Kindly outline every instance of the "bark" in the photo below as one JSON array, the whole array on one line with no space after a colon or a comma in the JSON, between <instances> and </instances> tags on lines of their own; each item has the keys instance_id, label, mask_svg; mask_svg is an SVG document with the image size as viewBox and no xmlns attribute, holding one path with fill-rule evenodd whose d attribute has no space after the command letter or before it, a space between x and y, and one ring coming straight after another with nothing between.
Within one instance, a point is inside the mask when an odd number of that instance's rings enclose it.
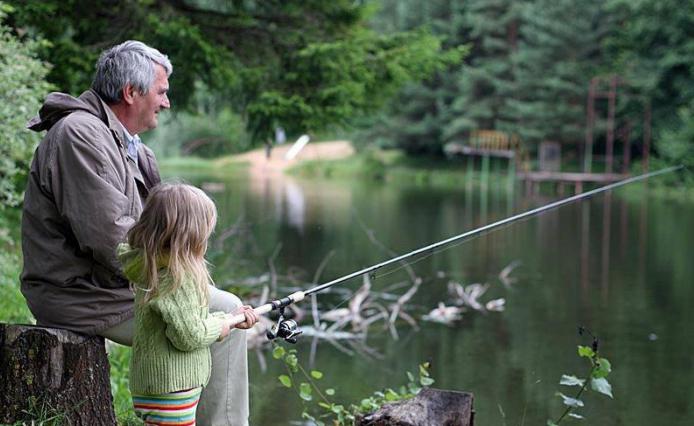
<instances>
[{"instance_id":1,"label":"bark","mask_svg":"<svg viewBox=\"0 0 694 426\"><path fill-rule=\"evenodd\" d=\"M52 418L54 423L70 425L110 426L116 424L110 385L109 365L103 338L83 335L64 330L24 325L0 324L0 419L0 423L26 422L30 425L32 420L46 420Z\"/></svg>"},{"instance_id":2,"label":"bark","mask_svg":"<svg viewBox=\"0 0 694 426\"><path fill-rule=\"evenodd\" d=\"M357 426L473 426L474 415L473 406L473 393L424 388L418 395L411 399L396 403L385 405L378 410L357 420Z\"/></svg>"}]
</instances>

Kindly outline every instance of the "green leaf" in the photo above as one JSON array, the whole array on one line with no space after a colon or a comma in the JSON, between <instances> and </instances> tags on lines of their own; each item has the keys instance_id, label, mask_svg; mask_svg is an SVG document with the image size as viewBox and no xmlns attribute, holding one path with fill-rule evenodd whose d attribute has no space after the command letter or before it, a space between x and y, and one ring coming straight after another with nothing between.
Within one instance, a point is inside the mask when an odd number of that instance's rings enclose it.
<instances>
[{"instance_id":1,"label":"green leaf","mask_svg":"<svg viewBox=\"0 0 694 426\"><path fill-rule=\"evenodd\" d=\"M415 382L415 379L412 373L408 371L407 374L406 372L408 378L410 382Z\"/></svg>"},{"instance_id":2,"label":"green leaf","mask_svg":"<svg viewBox=\"0 0 694 426\"><path fill-rule=\"evenodd\" d=\"M320 379L323 377L323 373L320 371L316 370L312 370L310 373L311 376L316 379Z\"/></svg>"},{"instance_id":3,"label":"green leaf","mask_svg":"<svg viewBox=\"0 0 694 426\"><path fill-rule=\"evenodd\" d=\"M386 401L394 401L399 399L399 395L394 391L391 389L387 389L384 396L385 396Z\"/></svg>"},{"instance_id":4,"label":"green leaf","mask_svg":"<svg viewBox=\"0 0 694 426\"><path fill-rule=\"evenodd\" d=\"M344 411L344 407L345 406L337 404L339 405L333 405L331 408L332 412L336 414L340 414Z\"/></svg>"},{"instance_id":5,"label":"green leaf","mask_svg":"<svg viewBox=\"0 0 694 426\"><path fill-rule=\"evenodd\" d=\"M559 392L560 393L556 393L562 398L564 404L570 407L576 408L581 407L585 406L584 405L583 401L580 400L575 398L569 397Z\"/></svg>"},{"instance_id":6,"label":"green leaf","mask_svg":"<svg viewBox=\"0 0 694 426\"><path fill-rule=\"evenodd\" d=\"M297 371L298 360L295 354L291 353L285 357L285 363L291 368L293 372Z\"/></svg>"},{"instance_id":7,"label":"green leaf","mask_svg":"<svg viewBox=\"0 0 694 426\"><path fill-rule=\"evenodd\" d=\"M378 404L371 398L365 398L361 400L360 405L360 410L365 412L372 411L378 408Z\"/></svg>"},{"instance_id":8,"label":"green leaf","mask_svg":"<svg viewBox=\"0 0 694 426\"><path fill-rule=\"evenodd\" d=\"M332 410L332 404L330 404L323 402L319 402L318 405L323 408L327 410Z\"/></svg>"},{"instance_id":9,"label":"green leaf","mask_svg":"<svg viewBox=\"0 0 694 426\"><path fill-rule=\"evenodd\" d=\"M547 426L559 426L556 423L551 420L547 420Z\"/></svg>"},{"instance_id":10,"label":"green leaf","mask_svg":"<svg viewBox=\"0 0 694 426\"><path fill-rule=\"evenodd\" d=\"M579 379L578 378L574 376L562 375L560 382L560 385L573 386L583 386L585 382L585 380Z\"/></svg>"},{"instance_id":11,"label":"green leaf","mask_svg":"<svg viewBox=\"0 0 694 426\"><path fill-rule=\"evenodd\" d=\"M428 386L434 383L434 379L432 379L428 377L421 377L420 380L420 384L423 386Z\"/></svg>"},{"instance_id":12,"label":"green leaf","mask_svg":"<svg viewBox=\"0 0 694 426\"><path fill-rule=\"evenodd\" d=\"M285 349L282 347L278 345L277 347L276 345L272 352L272 355L274 359L279 359L283 357L285 353Z\"/></svg>"},{"instance_id":13,"label":"green leaf","mask_svg":"<svg viewBox=\"0 0 694 426\"><path fill-rule=\"evenodd\" d=\"M606 379L601 377L602 378L595 378L591 380L591 387L593 390L613 398L612 391L610 383Z\"/></svg>"},{"instance_id":14,"label":"green leaf","mask_svg":"<svg viewBox=\"0 0 694 426\"><path fill-rule=\"evenodd\" d=\"M417 394L421 391L421 387L416 385L415 383L409 383L408 386L408 391L411 393L416 395Z\"/></svg>"},{"instance_id":15,"label":"green leaf","mask_svg":"<svg viewBox=\"0 0 694 426\"><path fill-rule=\"evenodd\" d=\"M430 366L430 364L429 362L425 362L425 363L419 365L419 372L420 376L424 376L429 377L430 375L428 370Z\"/></svg>"},{"instance_id":16,"label":"green leaf","mask_svg":"<svg viewBox=\"0 0 694 426\"><path fill-rule=\"evenodd\" d=\"M325 393L329 396L333 396L335 394L335 390L331 388L329 388L325 390Z\"/></svg>"},{"instance_id":17,"label":"green leaf","mask_svg":"<svg viewBox=\"0 0 694 426\"><path fill-rule=\"evenodd\" d=\"M292 384L292 381L290 377L286 375L280 375L278 378L279 380L285 387L290 388L291 388Z\"/></svg>"},{"instance_id":18,"label":"green leaf","mask_svg":"<svg viewBox=\"0 0 694 426\"><path fill-rule=\"evenodd\" d=\"M585 357L592 358L595 354L595 352L590 347L578 345L578 355L581 357Z\"/></svg>"},{"instance_id":19,"label":"green leaf","mask_svg":"<svg viewBox=\"0 0 694 426\"><path fill-rule=\"evenodd\" d=\"M300 398L306 401L311 401L312 399L312 390L309 384L305 382L302 382L299 387L299 394Z\"/></svg>"},{"instance_id":20,"label":"green leaf","mask_svg":"<svg viewBox=\"0 0 694 426\"><path fill-rule=\"evenodd\" d=\"M599 358L596 363L597 368L594 369L592 375L595 378L604 378L608 376L611 371L611 365L609 361L605 358Z\"/></svg>"}]
</instances>

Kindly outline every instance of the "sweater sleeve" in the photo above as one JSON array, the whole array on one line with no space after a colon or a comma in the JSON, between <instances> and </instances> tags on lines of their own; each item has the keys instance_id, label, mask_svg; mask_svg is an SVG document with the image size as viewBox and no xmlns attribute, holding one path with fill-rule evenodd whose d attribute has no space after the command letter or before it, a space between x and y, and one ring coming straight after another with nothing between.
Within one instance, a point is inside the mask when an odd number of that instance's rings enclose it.
<instances>
[{"instance_id":1,"label":"sweater sleeve","mask_svg":"<svg viewBox=\"0 0 694 426\"><path fill-rule=\"evenodd\" d=\"M159 313L166 324L166 335L173 346L182 351L190 351L211 345L219 338L222 330L223 320L219 315L210 315L208 306L200 306L199 301L192 283L186 282L174 291L168 291L151 302L151 306L154 311Z\"/></svg>"}]
</instances>

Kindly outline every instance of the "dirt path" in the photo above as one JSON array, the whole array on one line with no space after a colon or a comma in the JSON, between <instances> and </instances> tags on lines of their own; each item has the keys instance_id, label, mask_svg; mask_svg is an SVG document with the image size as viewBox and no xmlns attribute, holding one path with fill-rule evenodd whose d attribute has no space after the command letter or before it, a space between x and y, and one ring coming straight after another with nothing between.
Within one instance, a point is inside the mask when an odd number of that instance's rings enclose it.
<instances>
[{"instance_id":1,"label":"dirt path","mask_svg":"<svg viewBox=\"0 0 694 426\"><path fill-rule=\"evenodd\" d=\"M293 144L288 142L282 145L276 146L272 149L271 158L266 158L265 148L261 148L242 154L233 157L227 161L236 162L246 162L250 164L250 173L269 174L281 173L287 168L295 165L307 160L335 160L349 157L356 152L349 141L328 141L326 142L309 142L291 161L285 158L287 152Z\"/></svg>"}]
</instances>

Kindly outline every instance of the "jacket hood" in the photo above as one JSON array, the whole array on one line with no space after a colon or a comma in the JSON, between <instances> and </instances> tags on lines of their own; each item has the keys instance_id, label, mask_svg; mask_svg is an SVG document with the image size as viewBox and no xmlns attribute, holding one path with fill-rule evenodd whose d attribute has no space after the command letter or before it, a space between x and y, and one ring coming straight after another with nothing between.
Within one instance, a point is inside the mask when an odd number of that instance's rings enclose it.
<instances>
[{"instance_id":1,"label":"jacket hood","mask_svg":"<svg viewBox=\"0 0 694 426\"><path fill-rule=\"evenodd\" d=\"M129 281L137 283L143 283L145 278L145 273L144 258L142 249L132 247L127 243L120 243L117 248L117 256L122 265L124 275ZM168 254L157 256L157 268L166 268L169 263L169 258Z\"/></svg>"},{"instance_id":2,"label":"jacket hood","mask_svg":"<svg viewBox=\"0 0 694 426\"><path fill-rule=\"evenodd\" d=\"M77 98L65 93L53 92L48 95L39 111L39 115L31 119L27 124L27 128L37 132L49 129L62 118L76 111L84 111L93 115L110 125L108 114L105 109L107 108L106 104L100 98L97 93L90 89L86 91Z\"/></svg>"},{"instance_id":3,"label":"jacket hood","mask_svg":"<svg viewBox=\"0 0 694 426\"><path fill-rule=\"evenodd\" d=\"M144 278L144 259L141 249L133 248L128 243L121 243L117 248L117 255L122 265L124 275L130 282L142 282Z\"/></svg>"}]
</instances>

